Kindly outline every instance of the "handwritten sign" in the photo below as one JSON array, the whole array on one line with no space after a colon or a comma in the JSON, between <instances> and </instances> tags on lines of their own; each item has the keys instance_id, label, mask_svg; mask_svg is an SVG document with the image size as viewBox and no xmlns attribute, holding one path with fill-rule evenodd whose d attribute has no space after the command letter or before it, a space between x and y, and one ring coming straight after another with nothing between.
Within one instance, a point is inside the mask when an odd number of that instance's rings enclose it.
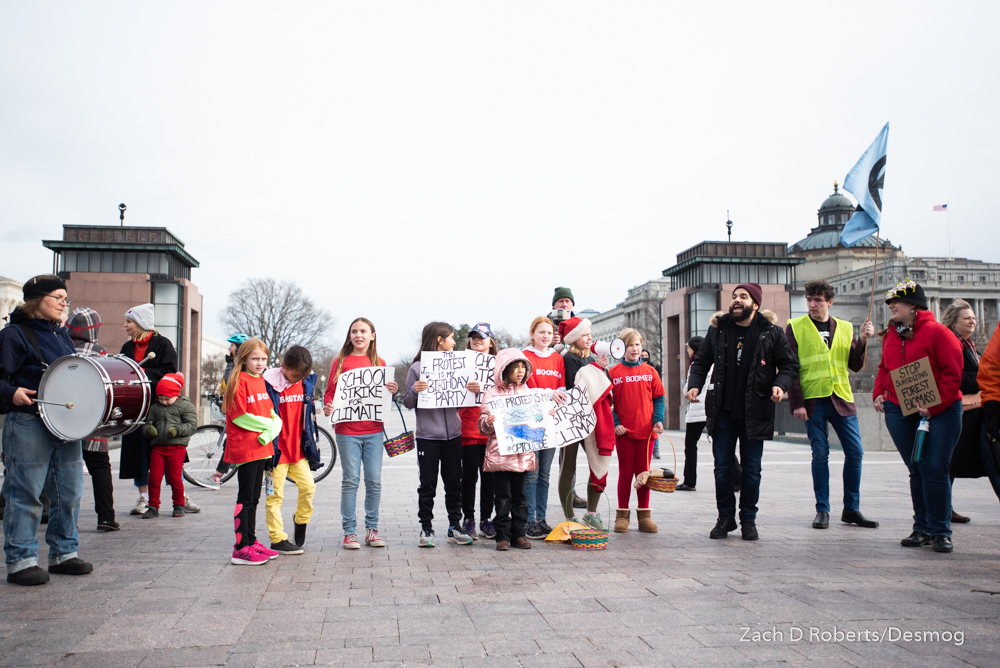
<instances>
[{"instance_id":1,"label":"handwritten sign","mask_svg":"<svg viewBox=\"0 0 1000 668\"><path fill-rule=\"evenodd\" d=\"M480 392L474 394L469 392L462 406L477 406L481 405L485 391L495 386L495 382L494 378L496 358L491 354L473 351L465 351L465 353L471 360L471 367L475 374L470 376L470 380L478 383L480 387Z\"/></svg>"},{"instance_id":2,"label":"handwritten sign","mask_svg":"<svg viewBox=\"0 0 1000 668\"><path fill-rule=\"evenodd\" d=\"M480 405L486 390L494 386L495 357L486 353L468 350L444 352L426 352L421 353L420 379L428 382L429 387L418 395L418 408L468 407ZM467 390L467 385L473 381L480 384L480 392L474 393Z\"/></svg>"},{"instance_id":3,"label":"handwritten sign","mask_svg":"<svg viewBox=\"0 0 1000 668\"><path fill-rule=\"evenodd\" d=\"M500 454L505 455L526 453L553 447L551 441L554 425L550 411L554 405L550 398L551 392L532 392L523 394L495 397L488 402L489 410L496 418L494 423Z\"/></svg>"},{"instance_id":4,"label":"handwritten sign","mask_svg":"<svg viewBox=\"0 0 1000 668\"><path fill-rule=\"evenodd\" d=\"M385 384L394 379L394 367L364 367L343 372L338 378L331 417L331 423L359 421L384 421L384 416L389 409L392 396Z\"/></svg>"},{"instance_id":5,"label":"handwritten sign","mask_svg":"<svg viewBox=\"0 0 1000 668\"><path fill-rule=\"evenodd\" d=\"M585 386L579 385L566 392L568 398L567 402L555 407L554 430L550 447L559 448L582 440L595 431L597 421L596 414L591 404L588 391Z\"/></svg>"},{"instance_id":6,"label":"handwritten sign","mask_svg":"<svg viewBox=\"0 0 1000 668\"><path fill-rule=\"evenodd\" d=\"M917 412L919 408L928 408L939 405L942 401L933 374L929 358L926 356L922 358L891 371L890 374L903 415L907 416Z\"/></svg>"}]
</instances>

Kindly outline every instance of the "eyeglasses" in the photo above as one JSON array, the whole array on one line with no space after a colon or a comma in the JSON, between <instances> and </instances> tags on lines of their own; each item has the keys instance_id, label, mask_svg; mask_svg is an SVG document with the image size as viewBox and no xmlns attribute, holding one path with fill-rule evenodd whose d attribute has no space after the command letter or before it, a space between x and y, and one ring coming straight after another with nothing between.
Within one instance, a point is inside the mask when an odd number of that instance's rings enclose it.
<instances>
[{"instance_id":1,"label":"eyeglasses","mask_svg":"<svg viewBox=\"0 0 1000 668\"><path fill-rule=\"evenodd\" d=\"M54 299L58 304L64 304L68 306L73 302L65 297L57 297L53 294L49 294L45 297L50 297Z\"/></svg>"}]
</instances>

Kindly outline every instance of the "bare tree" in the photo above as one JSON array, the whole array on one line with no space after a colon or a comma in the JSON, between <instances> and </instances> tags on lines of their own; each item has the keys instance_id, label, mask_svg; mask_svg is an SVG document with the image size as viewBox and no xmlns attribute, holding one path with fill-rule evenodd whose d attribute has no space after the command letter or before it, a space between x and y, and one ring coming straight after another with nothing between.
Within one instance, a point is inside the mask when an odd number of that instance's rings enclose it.
<instances>
[{"instance_id":1,"label":"bare tree","mask_svg":"<svg viewBox=\"0 0 1000 668\"><path fill-rule=\"evenodd\" d=\"M229 295L226 309L219 319L231 331L239 331L264 341L270 351L270 364L274 364L281 354L292 345L300 345L309 348L315 358L323 356L327 347L327 334L336 322L328 311L316 307L297 285L289 281L276 282L273 278L263 279L249 279Z\"/></svg>"},{"instance_id":2,"label":"bare tree","mask_svg":"<svg viewBox=\"0 0 1000 668\"><path fill-rule=\"evenodd\" d=\"M217 392L223 379L226 363L224 354L217 355L203 358L201 365L201 386L203 390L213 393Z\"/></svg>"},{"instance_id":3,"label":"bare tree","mask_svg":"<svg viewBox=\"0 0 1000 668\"><path fill-rule=\"evenodd\" d=\"M506 329L501 327L495 330L497 349L511 348L512 347L522 349L528 346L531 342L530 337L524 336L515 336L507 331Z\"/></svg>"}]
</instances>

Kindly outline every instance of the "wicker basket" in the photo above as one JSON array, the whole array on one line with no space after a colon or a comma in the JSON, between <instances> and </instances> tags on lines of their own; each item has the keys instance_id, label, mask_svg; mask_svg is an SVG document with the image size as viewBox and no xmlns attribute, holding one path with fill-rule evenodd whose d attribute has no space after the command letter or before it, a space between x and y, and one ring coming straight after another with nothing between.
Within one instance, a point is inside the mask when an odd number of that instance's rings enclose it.
<instances>
[{"instance_id":1,"label":"wicker basket","mask_svg":"<svg viewBox=\"0 0 1000 668\"><path fill-rule=\"evenodd\" d=\"M649 477L645 483L646 487L653 491L670 493L674 492L680 480L676 477L670 478L657 478ZM676 452L670 438L664 432L663 436L667 439L671 446L674 464L673 471L677 471L676 458ZM650 461L651 447L654 436L652 433L647 442L648 452L647 461Z\"/></svg>"},{"instance_id":2,"label":"wicker basket","mask_svg":"<svg viewBox=\"0 0 1000 668\"><path fill-rule=\"evenodd\" d=\"M389 439L385 433L383 427L383 432L386 437L384 441L384 446L387 453L390 458L398 456L414 449L415 445L415 436L413 431L406 431L405 419L397 402L394 401L403 423L404 432L396 437Z\"/></svg>"},{"instance_id":3,"label":"wicker basket","mask_svg":"<svg viewBox=\"0 0 1000 668\"><path fill-rule=\"evenodd\" d=\"M607 548L609 537L609 531L589 528L570 531L570 540L573 548L579 550L591 551L598 550L603 550Z\"/></svg>"}]
</instances>

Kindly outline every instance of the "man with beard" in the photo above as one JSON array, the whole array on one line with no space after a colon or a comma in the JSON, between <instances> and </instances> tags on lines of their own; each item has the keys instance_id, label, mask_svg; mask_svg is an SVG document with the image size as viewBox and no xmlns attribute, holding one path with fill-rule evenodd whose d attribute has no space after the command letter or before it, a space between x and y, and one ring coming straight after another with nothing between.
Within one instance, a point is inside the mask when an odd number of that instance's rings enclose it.
<instances>
[{"instance_id":1,"label":"man with beard","mask_svg":"<svg viewBox=\"0 0 1000 668\"><path fill-rule=\"evenodd\" d=\"M695 402L710 369L714 363L712 398L706 403L707 427L713 441L716 499L719 516L709 538L722 539L737 528L733 467L737 439L740 444L740 460L743 466L739 507L742 539L757 540L756 517L759 494L763 441L773 438L775 404L779 403L798 375L799 364L790 347L782 328L774 324L777 318L773 311L761 310L762 290L758 283L744 283L735 288L728 314L718 313L713 316L710 327L690 369L687 398Z\"/></svg>"}]
</instances>

